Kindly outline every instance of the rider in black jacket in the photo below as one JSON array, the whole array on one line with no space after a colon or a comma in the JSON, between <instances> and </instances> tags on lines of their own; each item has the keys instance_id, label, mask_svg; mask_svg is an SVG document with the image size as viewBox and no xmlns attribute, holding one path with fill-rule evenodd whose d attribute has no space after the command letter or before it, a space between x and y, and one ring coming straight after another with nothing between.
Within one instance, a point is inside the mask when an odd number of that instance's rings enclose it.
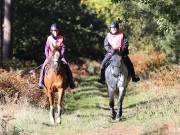
<instances>
[{"instance_id":1,"label":"rider in black jacket","mask_svg":"<svg viewBox=\"0 0 180 135\"><path fill-rule=\"evenodd\" d=\"M124 33L119 31L119 26L117 22L112 22L110 26L110 31L107 35L104 41L104 47L106 51L106 53L105 57L102 62L101 67L101 76L99 82L104 83L105 79L105 68L110 64L110 60L115 50L120 49L121 49L121 55L123 56L123 60L128 69L129 74L131 75L133 83L134 82L138 82L140 79L135 73L134 67L128 55L129 54L128 45L128 40Z\"/></svg>"}]
</instances>

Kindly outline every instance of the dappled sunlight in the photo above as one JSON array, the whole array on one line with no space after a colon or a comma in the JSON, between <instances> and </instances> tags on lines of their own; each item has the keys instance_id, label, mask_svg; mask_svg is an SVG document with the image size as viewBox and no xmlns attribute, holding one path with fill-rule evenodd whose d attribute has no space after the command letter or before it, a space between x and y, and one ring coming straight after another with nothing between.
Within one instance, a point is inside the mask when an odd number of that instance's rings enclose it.
<instances>
[{"instance_id":1,"label":"dappled sunlight","mask_svg":"<svg viewBox=\"0 0 180 135\"><path fill-rule=\"evenodd\" d=\"M60 135L120 135L118 134L127 135L175 135L180 133L180 75L179 56L180 23L179 22L179 0L158 0L154 1L146 0L81 0L40 0L36 1L26 0L13 1L12 7L12 11L8 10L13 17L11 21L12 27L4 24L5 27L1 26L1 31L9 29L12 35L5 32L5 38L2 37L1 56L9 52L13 53L12 57L0 64L0 102L0 134L5 135ZM140 81L136 83L131 80L128 85L124 99L122 117L118 120L114 120L109 110L109 98L106 84L99 83L101 68L101 62L105 52L103 45L104 38L109 30L109 25L113 21L117 21L121 32L128 38L129 56L134 66L136 74L140 77ZM59 33L63 35L64 39L64 44L66 48L65 57L73 74L76 86L75 89L66 88L62 104L62 123L53 125L49 121L49 107L48 100L45 94L45 90L38 89L38 81L40 68L45 56L43 52L46 43L46 39L49 34L51 24L56 22L59 26ZM12 37L11 49L5 47L6 39ZM1 22L4 18L7 23L6 12L3 11L3 5L2 3ZM115 91L115 111L117 111L118 91ZM57 108L55 105L55 117L58 117ZM55 103L57 103L57 92L55 95Z\"/></svg>"},{"instance_id":2,"label":"dappled sunlight","mask_svg":"<svg viewBox=\"0 0 180 135\"><path fill-rule=\"evenodd\" d=\"M48 134L50 133L55 135L57 131L65 135L66 134L79 134L94 129L98 132L102 131L99 129L104 129L116 127L119 123L120 124L131 126L135 124L142 130L137 132L151 132L149 123L150 124L156 123L158 120L166 122L165 120L177 119L177 115L180 111L178 108L180 100L178 92L179 91L166 88L166 90L162 90L160 86L158 91L151 89L150 84L146 84L147 80L143 80L137 84L130 82L124 100L123 106L124 110L123 115L120 122L114 121L110 118L108 100L108 95L106 86L101 84L97 83L98 77L96 76L90 76L86 78L82 78L79 82L78 87L71 92L66 92L63 104L64 107L62 113L63 113L62 124L58 126L59 125L50 125L48 115L47 104L46 99L43 93L38 91L38 89L33 88L36 79L32 80L26 76L22 76L16 71L7 72L6 70L2 70L0 75L1 79L0 80L0 87L2 88L1 93L7 94L8 98L9 89L20 93L15 102L11 104L13 100L4 99L8 101L8 102L3 103L4 105L0 107L2 111L0 117L0 119L4 119L5 121L9 121L10 127L15 127L16 130L12 130L12 132L27 133ZM13 99L16 98L11 94L9 92L9 96ZM144 128L149 125L147 130ZM114 103L117 104L117 98ZM174 126L175 130L178 127ZM69 127L72 127L70 132ZM179 69L173 69L176 71ZM148 81L152 81L150 78ZM174 121L177 123L179 121ZM148 87L145 85L149 85ZM41 129L45 129L42 131Z\"/></svg>"}]
</instances>

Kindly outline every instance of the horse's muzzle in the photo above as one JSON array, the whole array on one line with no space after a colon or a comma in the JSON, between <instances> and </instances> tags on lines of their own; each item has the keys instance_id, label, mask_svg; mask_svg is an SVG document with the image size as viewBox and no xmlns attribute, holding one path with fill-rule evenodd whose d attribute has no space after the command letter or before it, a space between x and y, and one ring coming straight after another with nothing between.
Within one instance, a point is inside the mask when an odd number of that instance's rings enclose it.
<instances>
[{"instance_id":1,"label":"horse's muzzle","mask_svg":"<svg viewBox=\"0 0 180 135\"><path fill-rule=\"evenodd\" d=\"M120 73L120 71L119 67L115 67L112 69L112 73L114 77L118 77Z\"/></svg>"}]
</instances>

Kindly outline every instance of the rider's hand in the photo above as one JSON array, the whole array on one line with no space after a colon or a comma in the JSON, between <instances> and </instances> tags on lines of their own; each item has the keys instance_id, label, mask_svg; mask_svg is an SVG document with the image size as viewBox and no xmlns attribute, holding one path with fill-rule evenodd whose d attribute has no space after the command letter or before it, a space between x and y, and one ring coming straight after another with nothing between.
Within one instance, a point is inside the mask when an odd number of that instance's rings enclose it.
<instances>
[{"instance_id":1,"label":"rider's hand","mask_svg":"<svg viewBox=\"0 0 180 135\"><path fill-rule=\"evenodd\" d=\"M65 59L65 58L60 59L62 60L63 64L68 64L66 60Z\"/></svg>"},{"instance_id":2,"label":"rider's hand","mask_svg":"<svg viewBox=\"0 0 180 135\"><path fill-rule=\"evenodd\" d=\"M113 54L115 50L114 49L110 49L109 52L109 53Z\"/></svg>"}]
</instances>

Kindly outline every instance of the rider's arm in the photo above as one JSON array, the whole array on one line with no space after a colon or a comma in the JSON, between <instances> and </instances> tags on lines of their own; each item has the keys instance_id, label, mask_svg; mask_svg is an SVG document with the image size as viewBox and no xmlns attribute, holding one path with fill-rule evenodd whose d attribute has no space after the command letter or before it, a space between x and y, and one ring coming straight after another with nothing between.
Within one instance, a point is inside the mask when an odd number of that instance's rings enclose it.
<instances>
[{"instance_id":1,"label":"rider's arm","mask_svg":"<svg viewBox=\"0 0 180 135\"><path fill-rule=\"evenodd\" d=\"M45 50L46 59L47 58L49 57L49 53L50 45L47 39L46 43Z\"/></svg>"},{"instance_id":2,"label":"rider's arm","mask_svg":"<svg viewBox=\"0 0 180 135\"><path fill-rule=\"evenodd\" d=\"M128 40L125 34L124 35L124 40L123 38L124 42L124 45L122 49L122 55L126 56L127 55L129 54L128 45L129 47Z\"/></svg>"},{"instance_id":3,"label":"rider's arm","mask_svg":"<svg viewBox=\"0 0 180 135\"><path fill-rule=\"evenodd\" d=\"M108 41L108 37L107 35L104 41L104 47L107 52L112 53L113 53L114 50L113 50Z\"/></svg>"},{"instance_id":4,"label":"rider's arm","mask_svg":"<svg viewBox=\"0 0 180 135\"><path fill-rule=\"evenodd\" d=\"M62 42L61 50L61 54L64 59L65 51L65 46Z\"/></svg>"},{"instance_id":5,"label":"rider's arm","mask_svg":"<svg viewBox=\"0 0 180 135\"><path fill-rule=\"evenodd\" d=\"M61 51L62 59L60 59L64 62L62 63L68 64L65 58L65 45L63 43L61 46Z\"/></svg>"}]
</instances>

